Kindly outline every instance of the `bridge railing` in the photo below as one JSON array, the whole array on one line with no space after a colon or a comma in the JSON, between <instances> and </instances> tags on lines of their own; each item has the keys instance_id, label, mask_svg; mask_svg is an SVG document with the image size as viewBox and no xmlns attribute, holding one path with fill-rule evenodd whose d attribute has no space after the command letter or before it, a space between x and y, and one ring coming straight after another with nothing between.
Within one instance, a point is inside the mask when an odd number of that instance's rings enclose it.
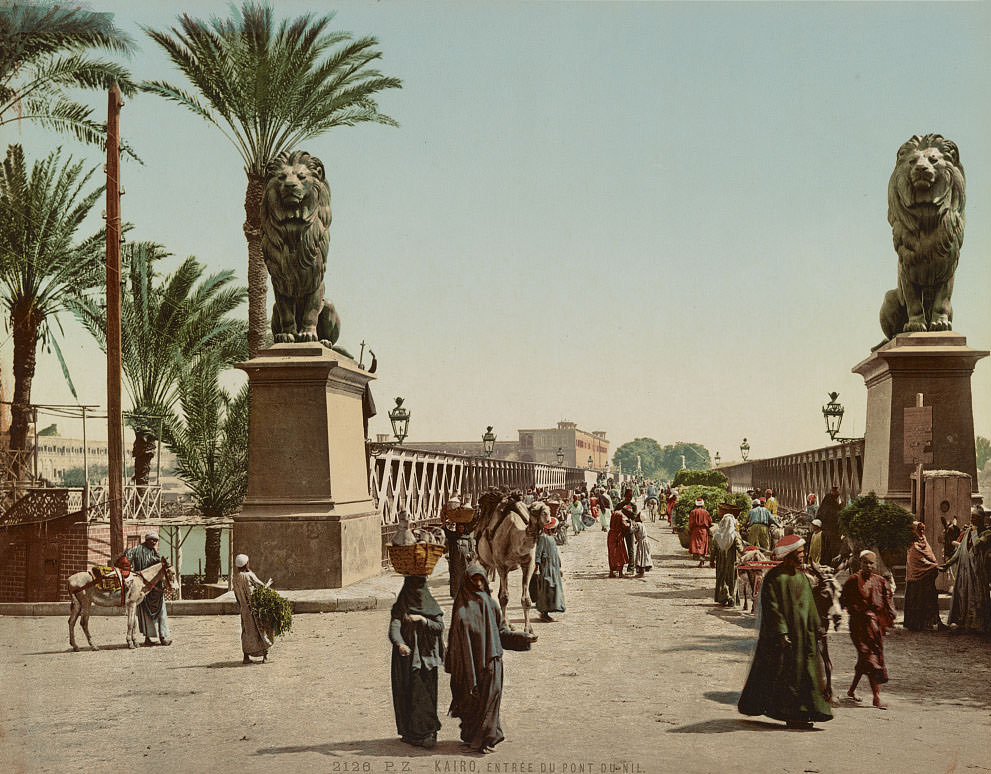
<instances>
[{"instance_id":1,"label":"bridge railing","mask_svg":"<svg viewBox=\"0 0 991 774\"><path fill-rule=\"evenodd\" d=\"M390 538L396 527L399 513L406 510L411 522L435 522L439 520L444 503L456 494L474 504L489 487L564 489L574 489L587 480L587 471L537 463L491 459L421 450L399 445L370 444L369 489L382 523L383 539Z\"/></svg>"},{"instance_id":2,"label":"bridge railing","mask_svg":"<svg viewBox=\"0 0 991 774\"><path fill-rule=\"evenodd\" d=\"M0 513L0 523L11 525L16 524L39 523L71 514L81 514L89 521L109 519L108 495L109 487L91 486L88 493L88 509L86 492L83 488L51 487L20 487L4 491ZM124 485L123 490L123 518L127 520L157 518L161 515L161 486Z\"/></svg>"},{"instance_id":3,"label":"bridge railing","mask_svg":"<svg viewBox=\"0 0 991 774\"><path fill-rule=\"evenodd\" d=\"M863 470L864 444L863 439L797 453L721 466L717 469L727 476L732 491L741 492L751 489L773 489L780 504L793 509L804 509L807 495L814 492L821 498L834 485L839 487L841 499L846 500L860 494Z\"/></svg>"}]
</instances>

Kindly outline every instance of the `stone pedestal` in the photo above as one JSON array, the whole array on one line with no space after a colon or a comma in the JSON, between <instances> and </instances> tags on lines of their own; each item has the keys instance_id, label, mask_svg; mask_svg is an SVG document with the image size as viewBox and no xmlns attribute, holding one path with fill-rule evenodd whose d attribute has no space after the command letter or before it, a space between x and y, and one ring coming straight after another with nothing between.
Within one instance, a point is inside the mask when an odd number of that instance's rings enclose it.
<instances>
[{"instance_id":1,"label":"stone pedestal","mask_svg":"<svg viewBox=\"0 0 991 774\"><path fill-rule=\"evenodd\" d=\"M923 393L925 405L933 407L932 463L923 467L932 470L954 470L969 474L976 485L976 459L972 404L971 377L977 361L988 356L989 352L970 348L966 344L966 336L953 332L923 332L898 335L852 369L864 378L868 392L862 492L875 491L880 498L910 508L912 464L904 460L904 408L915 406L916 394Z\"/></svg>"},{"instance_id":2,"label":"stone pedestal","mask_svg":"<svg viewBox=\"0 0 991 774\"><path fill-rule=\"evenodd\" d=\"M277 344L237 367L248 373L251 398L249 441L249 473L246 497L240 514L234 520L234 552L249 554L252 567L262 580L272 577L274 587L283 589L338 588L378 573L381 567L381 524L368 490L362 399L367 384L373 377L348 359L319 344Z\"/></svg>"}]
</instances>

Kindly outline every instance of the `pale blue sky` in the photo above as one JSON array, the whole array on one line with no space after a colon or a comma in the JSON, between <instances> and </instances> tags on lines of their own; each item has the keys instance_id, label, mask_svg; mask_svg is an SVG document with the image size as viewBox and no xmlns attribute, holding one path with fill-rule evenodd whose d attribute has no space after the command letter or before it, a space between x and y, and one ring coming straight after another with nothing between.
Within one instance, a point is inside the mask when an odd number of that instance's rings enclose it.
<instances>
[{"instance_id":1,"label":"pale blue sky","mask_svg":"<svg viewBox=\"0 0 991 774\"><path fill-rule=\"evenodd\" d=\"M966 236L954 294L955 328L981 349L991 345L988 262L991 245L991 49L991 11L986 3L335 3L279 2L283 16L337 9L335 27L380 39L383 71L404 79L404 89L382 94L379 105L402 126L342 128L305 145L325 162L335 207L326 288L343 317L342 343L355 351L364 338L380 359L373 431L385 431L393 396L404 395L412 412L409 441L479 438L488 423L506 440L520 427L548 426L565 417L590 430L606 430L614 445L645 434L663 443L694 439L730 460L746 435L756 458L826 445L820 408L831 389L847 407L843 434L862 434L866 391L851 369L882 338L876 317L884 292L895 285L895 255L886 218L887 185L898 146L913 134L937 131L957 142L968 180ZM124 106L121 128L146 164L125 163L123 215L135 225L132 238L162 241L178 258L193 253L213 269L230 268L245 276L246 248L242 234L244 179L238 155L217 130L177 106L139 95ZM93 2L93 7L112 11L141 47L130 65L138 78L181 80L136 25L163 28L184 9L197 16L226 15L226 2ZM105 404L103 360L85 334L69 322L69 362L84 402ZM52 356L41 356L35 402L71 403ZM991 435L991 364L984 360L973 379L977 431ZM52 137L27 125L2 135L37 156L51 147ZM101 164L99 153L75 147L71 150Z\"/></svg>"}]
</instances>

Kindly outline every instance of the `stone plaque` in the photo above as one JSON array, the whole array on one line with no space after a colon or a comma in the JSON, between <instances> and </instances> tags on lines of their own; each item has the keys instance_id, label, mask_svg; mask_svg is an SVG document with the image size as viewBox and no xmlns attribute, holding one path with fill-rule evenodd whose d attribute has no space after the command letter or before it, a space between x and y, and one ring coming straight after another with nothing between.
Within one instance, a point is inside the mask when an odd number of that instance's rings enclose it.
<instances>
[{"instance_id":1,"label":"stone plaque","mask_svg":"<svg viewBox=\"0 0 991 774\"><path fill-rule=\"evenodd\" d=\"M933 463L932 438L932 406L922 406L904 408L904 463L913 465Z\"/></svg>"}]
</instances>

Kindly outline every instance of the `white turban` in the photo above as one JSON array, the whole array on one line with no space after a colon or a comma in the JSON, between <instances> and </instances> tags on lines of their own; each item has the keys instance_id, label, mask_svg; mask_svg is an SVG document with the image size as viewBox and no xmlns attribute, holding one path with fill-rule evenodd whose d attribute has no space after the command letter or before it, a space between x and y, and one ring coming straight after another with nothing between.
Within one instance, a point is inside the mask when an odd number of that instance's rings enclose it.
<instances>
[{"instance_id":1,"label":"white turban","mask_svg":"<svg viewBox=\"0 0 991 774\"><path fill-rule=\"evenodd\" d=\"M152 531L148 531L144 533L143 539L146 541L150 539L159 540L159 536L156 532Z\"/></svg>"},{"instance_id":2,"label":"white turban","mask_svg":"<svg viewBox=\"0 0 991 774\"><path fill-rule=\"evenodd\" d=\"M876 560L876 556L875 552L869 550L865 550L860 552L859 557L861 559L865 558L866 556L870 556L871 558Z\"/></svg>"},{"instance_id":3,"label":"white turban","mask_svg":"<svg viewBox=\"0 0 991 774\"><path fill-rule=\"evenodd\" d=\"M244 554L238 554L235 558L235 567L240 568L244 567L249 561L249 557Z\"/></svg>"}]
</instances>

